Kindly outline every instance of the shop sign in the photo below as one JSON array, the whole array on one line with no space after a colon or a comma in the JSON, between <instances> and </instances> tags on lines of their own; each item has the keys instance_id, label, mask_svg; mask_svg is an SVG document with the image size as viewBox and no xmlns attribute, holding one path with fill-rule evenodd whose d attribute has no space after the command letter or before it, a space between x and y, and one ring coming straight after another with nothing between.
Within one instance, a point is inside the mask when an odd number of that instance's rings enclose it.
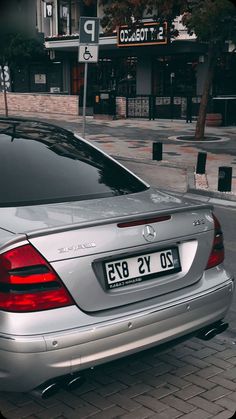
<instances>
[{"instance_id":1,"label":"shop sign","mask_svg":"<svg viewBox=\"0 0 236 419\"><path fill-rule=\"evenodd\" d=\"M48 18L49 17L51 18L53 14L53 6L52 2L48 3L44 3L45 7L44 13L44 17Z\"/></svg>"},{"instance_id":2,"label":"shop sign","mask_svg":"<svg viewBox=\"0 0 236 419\"><path fill-rule=\"evenodd\" d=\"M9 67L8 66L4 66L5 85L6 92L11 90L10 75ZM4 78L2 73L2 69L0 69L0 92L4 90L4 83L3 78Z\"/></svg>"},{"instance_id":3,"label":"shop sign","mask_svg":"<svg viewBox=\"0 0 236 419\"><path fill-rule=\"evenodd\" d=\"M118 44L117 42L118 47L150 45L165 44L167 43L167 23L165 22L161 24L157 22L147 22L149 23L144 23L134 28L130 28L127 26L120 26L118 29Z\"/></svg>"},{"instance_id":4,"label":"shop sign","mask_svg":"<svg viewBox=\"0 0 236 419\"><path fill-rule=\"evenodd\" d=\"M35 84L46 84L46 74L35 74L34 78L35 80Z\"/></svg>"}]
</instances>

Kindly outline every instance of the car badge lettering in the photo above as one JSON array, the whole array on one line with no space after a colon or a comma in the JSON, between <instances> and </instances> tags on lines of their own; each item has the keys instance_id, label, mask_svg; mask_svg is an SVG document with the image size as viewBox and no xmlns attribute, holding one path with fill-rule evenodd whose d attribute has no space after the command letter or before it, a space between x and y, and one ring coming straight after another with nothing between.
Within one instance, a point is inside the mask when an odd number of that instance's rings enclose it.
<instances>
[{"instance_id":1,"label":"car badge lettering","mask_svg":"<svg viewBox=\"0 0 236 419\"><path fill-rule=\"evenodd\" d=\"M142 234L144 238L147 242L152 242L154 241L156 237L156 233L155 229L151 226L150 225L146 225L143 229Z\"/></svg>"},{"instance_id":2,"label":"car badge lettering","mask_svg":"<svg viewBox=\"0 0 236 419\"><path fill-rule=\"evenodd\" d=\"M59 253L63 253L77 251L85 249L88 249L96 247L96 244L93 242L89 243L85 243L76 245L71 245L73 246L59 248L58 251Z\"/></svg>"},{"instance_id":3,"label":"car badge lettering","mask_svg":"<svg viewBox=\"0 0 236 419\"><path fill-rule=\"evenodd\" d=\"M203 219L197 219L193 221L193 226L205 225L203 224L205 224L205 220Z\"/></svg>"}]
</instances>

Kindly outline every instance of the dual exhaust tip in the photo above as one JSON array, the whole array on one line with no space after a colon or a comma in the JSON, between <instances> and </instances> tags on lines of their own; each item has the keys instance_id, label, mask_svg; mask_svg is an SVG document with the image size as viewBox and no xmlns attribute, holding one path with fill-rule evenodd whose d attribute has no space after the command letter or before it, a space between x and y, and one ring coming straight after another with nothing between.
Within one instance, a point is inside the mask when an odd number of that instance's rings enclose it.
<instances>
[{"instance_id":1,"label":"dual exhaust tip","mask_svg":"<svg viewBox=\"0 0 236 419\"><path fill-rule=\"evenodd\" d=\"M218 322L213 324L205 328L200 330L201 331L197 333L197 337L203 340L208 341L215 337L217 335L227 330L228 326L229 326L227 322L220 321Z\"/></svg>"},{"instance_id":2,"label":"dual exhaust tip","mask_svg":"<svg viewBox=\"0 0 236 419\"><path fill-rule=\"evenodd\" d=\"M55 395L60 389L64 389L70 391L72 391L80 386L85 382L85 377L80 374L71 374L62 377L56 378L52 381L51 379L49 382L43 384L32 391L31 394L37 397L39 397L43 399L47 399Z\"/></svg>"}]
</instances>

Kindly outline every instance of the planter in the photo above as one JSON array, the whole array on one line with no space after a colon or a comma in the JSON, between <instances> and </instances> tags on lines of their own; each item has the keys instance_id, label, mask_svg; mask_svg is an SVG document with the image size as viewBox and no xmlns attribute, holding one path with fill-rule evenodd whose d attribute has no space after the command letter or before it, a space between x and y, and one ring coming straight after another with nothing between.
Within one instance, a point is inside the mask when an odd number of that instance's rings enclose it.
<instances>
[{"instance_id":1,"label":"planter","mask_svg":"<svg viewBox=\"0 0 236 419\"><path fill-rule=\"evenodd\" d=\"M206 126L221 126L222 124L222 115L219 113L208 113L206 116Z\"/></svg>"}]
</instances>

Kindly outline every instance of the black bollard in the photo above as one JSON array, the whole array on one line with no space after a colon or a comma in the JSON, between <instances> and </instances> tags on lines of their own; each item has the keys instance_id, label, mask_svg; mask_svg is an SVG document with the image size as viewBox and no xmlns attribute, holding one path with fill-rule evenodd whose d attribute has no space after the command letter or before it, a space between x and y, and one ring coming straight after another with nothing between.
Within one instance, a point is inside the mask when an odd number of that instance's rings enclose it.
<instances>
[{"instance_id":1,"label":"black bollard","mask_svg":"<svg viewBox=\"0 0 236 419\"><path fill-rule=\"evenodd\" d=\"M219 167L218 178L218 191L223 192L229 192L231 191L232 181L232 167Z\"/></svg>"},{"instance_id":2,"label":"black bollard","mask_svg":"<svg viewBox=\"0 0 236 419\"><path fill-rule=\"evenodd\" d=\"M160 161L162 160L163 147L163 144L159 142L155 142L154 144L153 142L153 158L151 159L155 160Z\"/></svg>"},{"instance_id":3,"label":"black bollard","mask_svg":"<svg viewBox=\"0 0 236 419\"><path fill-rule=\"evenodd\" d=\"M198 155L196 170L196 174L205 174L206 163L207 153L205 152L199 152Z\"/></svg>"}]
</instances>

